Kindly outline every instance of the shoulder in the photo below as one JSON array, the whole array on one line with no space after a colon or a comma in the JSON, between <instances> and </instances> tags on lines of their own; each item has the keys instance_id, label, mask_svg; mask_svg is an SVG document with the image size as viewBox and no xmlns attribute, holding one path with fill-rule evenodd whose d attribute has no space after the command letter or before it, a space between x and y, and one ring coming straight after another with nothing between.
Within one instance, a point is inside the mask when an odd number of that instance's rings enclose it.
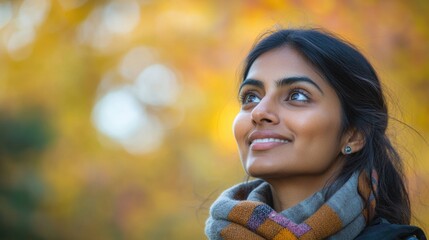
<instances>
[{"instance_id":1,"label":"shoulder","mask_svg":"<svg viewBox=\"0 0 429 240\"><path fill-rule=\"evenodd\" d=\"M377 239L390 239L419 240L426 240L426 237L423 231L419 228L415 226L394 224L390 223L384 219L380 218L376 218L360 233L356 240Z\"/></svg>"}]
</instances>

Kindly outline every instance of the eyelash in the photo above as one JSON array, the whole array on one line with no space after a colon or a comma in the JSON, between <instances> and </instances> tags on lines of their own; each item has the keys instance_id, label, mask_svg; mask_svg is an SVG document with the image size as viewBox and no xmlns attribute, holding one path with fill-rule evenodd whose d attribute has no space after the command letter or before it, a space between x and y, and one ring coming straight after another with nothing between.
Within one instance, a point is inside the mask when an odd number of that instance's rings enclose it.
<instances>
[{"instance_id":1,"label":"eyelash","mask_svg":"<svg viewBox=\"0 0 429 240\"><path fill-rule=\"evenodd\" d=\"M306 100L299 100L300 102L304 102L306 103L310 101L310 99L309 94L305 90L298 88L294 88L290 90L286 99L286 101L289 101L291 96L296 93L298 93L303 95L308 99ZM251 90L250 90L240 93L239 97L239 101L242 105L249 104L244 102L247 96L251 94L256 95L254 96L259 97L258 94Z\"/></svg>"},{"instance_id":2,"label":"eyelash","mask_svg":"<svg viewBox=\"0 0 429 240\"><path fill-rule=\"evenodd\" d=\"M256 96L258 96L258 94L257 94L253 91L248 90L250 91L245 91L241 93L240 92L239 98L239 102L243 105L247 104L245 103L244 102L244 101L248 95L252 94Z\"/></svg>"},{"instance_id":3,"label":"eyelash","mask_svg":"<svg viewBox=\"0 0 429 240\"><path fill-rule=\"evenodd\" d=\"M301 102L306 102L306 103L310 101L310 98L308 92L302 89L298 88L293 88L295 89L291 89L287 99L289 100L289 98L293 95L291 94L298 93L299 93L303 95L308 99L306 100L301 100Z\"/></svg>"}]
</instances>

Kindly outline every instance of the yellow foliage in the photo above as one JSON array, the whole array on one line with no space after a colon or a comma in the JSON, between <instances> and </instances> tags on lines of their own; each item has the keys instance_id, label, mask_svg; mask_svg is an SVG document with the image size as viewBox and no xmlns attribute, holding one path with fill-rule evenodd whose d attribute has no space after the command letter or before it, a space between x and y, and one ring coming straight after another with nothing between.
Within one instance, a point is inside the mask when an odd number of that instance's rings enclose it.
<instances>
[{"instance_id":1,"label":"yellow foliage","mask_svg":"<svg viewBox=\"0 0 429 240\"><path fill-rule=\"evenodd\" d=\"M415 128L429 142L429 14L429 5L424 1L290 1L164 1L127 0L123 1L7 0L0 3L0 113L15 113L34 107L43 110L47 117L46 125L54 130L53 141L39 153L5 157L0 154L0 168L14 170L0 178L1 185L13 190L23 190L15 182L32 182L26 177L30 172L45 189L39 193L24 189L33 200L13 210L0 206L0 214L10 216L9 233L12 239L24 231L29 238L76 239L203 239L204 223L210 204L222 189L244 179L232 132L232 123L239 108L236 99L237 84L242 60L259 34L277 25L324 27L355 43L375 65L383 82L390 91L394 101L390 106L395 117ZM392 120L391 131L409 166L410 186L416 216L422 226L429 221L429 213L422 203L429 201L428 187L429 183L428 144L413 131ZM120 88L127 95L115 113L103 108L105 126L115 126L119 129L102 132L94 119L94 106L107 93ZM159 91L148 91L138 78L147 69L146 76L164 76L170 80L164 82L144 80ZM127 73L120 67L128 53L134 48L146 49L127 62ZM0 205L14 205L14 195L0 195ZM139 115L124 104L131 102L140 107ZM28 227L20 228L19 219L29 222ZM26 216L19 213L24 210L29 212Z\"/></svg>"}]
</instances>

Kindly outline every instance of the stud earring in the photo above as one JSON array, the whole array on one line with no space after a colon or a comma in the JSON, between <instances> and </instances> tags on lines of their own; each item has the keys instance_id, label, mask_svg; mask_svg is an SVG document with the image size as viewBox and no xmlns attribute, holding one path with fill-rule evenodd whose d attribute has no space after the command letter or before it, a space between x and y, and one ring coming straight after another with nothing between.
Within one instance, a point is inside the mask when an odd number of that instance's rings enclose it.
<instances>
[{"instance_id":1,"label":"stud earring","mask_svg":"<svg viewBox=\"0 0 429 240\"><path fill-rule=\"evenodd\" d=\"M352 148L350 146L346 146L344 149L344 154L348 154L347 155L352 153Z\"/></svg>"}]
</instances>

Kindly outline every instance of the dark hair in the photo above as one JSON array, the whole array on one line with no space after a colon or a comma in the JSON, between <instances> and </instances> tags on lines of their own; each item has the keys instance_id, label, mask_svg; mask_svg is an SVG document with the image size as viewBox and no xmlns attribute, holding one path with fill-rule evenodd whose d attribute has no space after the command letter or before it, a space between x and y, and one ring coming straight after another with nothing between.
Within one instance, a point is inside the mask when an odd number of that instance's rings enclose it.
<instances>
[{"instance_id":1,"label":"dark hair","mask_svg":"<svg viewBox=\"0 0 429 240\"><path fill-rule=\"evenodd\" d=\"M409 196L404 181L404 176L402 168L402 161L386 134L389 115L380 82L374 69L365 57L351 44L324 30L316 29L283 29L271 32L263 37L251 50L246 59L243 71L243 81L246 77L252 64L261 54L280 47L287 46L298 51L317 69L338 95L342 109L342 119L341 134L352 128L363 134L365 141L364 147L360 151L346 156L344 165L335 180L338 184L344 183L355 171L365 171L370 174L374 168L379 175L379 183L376 196L377 200L375 214L386 219L391 223L402 224L409 224L411 215Z\"/></svg>"}]
</instances>

